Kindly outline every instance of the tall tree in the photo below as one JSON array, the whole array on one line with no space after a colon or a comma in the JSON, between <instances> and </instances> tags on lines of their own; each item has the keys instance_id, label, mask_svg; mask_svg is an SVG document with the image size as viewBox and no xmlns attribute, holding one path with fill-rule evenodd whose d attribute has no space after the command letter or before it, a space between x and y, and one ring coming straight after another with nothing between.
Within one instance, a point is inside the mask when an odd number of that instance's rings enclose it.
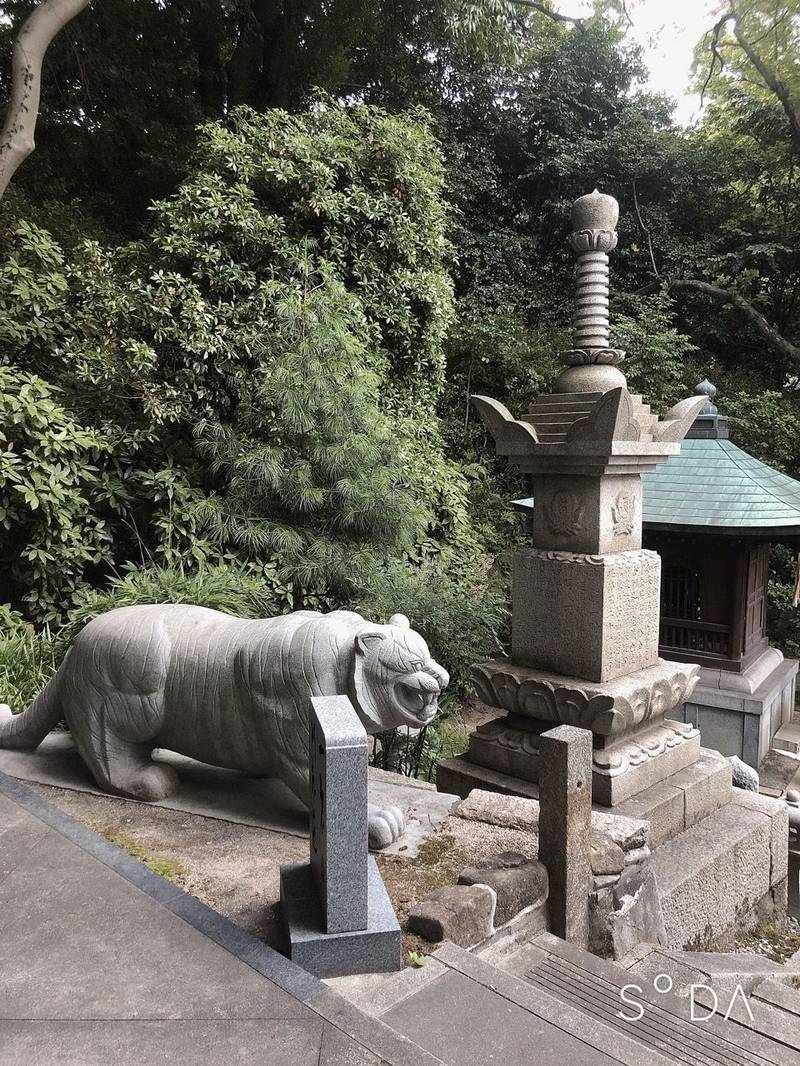
<instances>
[{"instance_id":1,"label":"tall tree","mask_svg":"<svg viewBox=\"0 0 800 1066\"><path fill-rule=\"evenodd\" d=\"M42 66L45 53L55 36L74 18L89 5L90 0L42 0L21 26L13 44L10 80L10 95L5 118L0 134L0 199L4 193L16 170L34 149L34 135L40 107Z\"/></svg>"}]
</instances>

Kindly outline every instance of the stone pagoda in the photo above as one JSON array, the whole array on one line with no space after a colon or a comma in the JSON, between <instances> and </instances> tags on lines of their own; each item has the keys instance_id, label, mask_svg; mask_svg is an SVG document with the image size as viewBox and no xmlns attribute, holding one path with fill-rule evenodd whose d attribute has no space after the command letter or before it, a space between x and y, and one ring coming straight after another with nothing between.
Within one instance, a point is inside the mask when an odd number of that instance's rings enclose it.
<instances>
[{"instance_id":1,"label":"stone pagoda","mask_svg":"<svg viewBox=\"0 0 800 1066\"><path fill-rule=\"evenodd\" d=\"M467 754L439 765L438 788L465 796L473 787L537 795L540 734L562 723L590 729L593 735L593 796L595 803L614 807L699 759L701 734L693 724L669 720L665 717L691 696L700 667L659 658L660 557L656 552L642 549L642 475L674 455L707 398L698 395L681 401L660 420L638 396L630 393L620 367L625 353L609 346L609 254L617 244L618 203L597 191L578 199L573 206L571 244L577 256L573 349L562 354L565 366L551 394L538 397L529 412L516 419L502 403L485 396L472 398L499 452L532 478L535 500L532 545L516 553L513 572L512 657L484 663L475 670L480 698L501 713L473 734Z\"/></svg>"}]
</instances>

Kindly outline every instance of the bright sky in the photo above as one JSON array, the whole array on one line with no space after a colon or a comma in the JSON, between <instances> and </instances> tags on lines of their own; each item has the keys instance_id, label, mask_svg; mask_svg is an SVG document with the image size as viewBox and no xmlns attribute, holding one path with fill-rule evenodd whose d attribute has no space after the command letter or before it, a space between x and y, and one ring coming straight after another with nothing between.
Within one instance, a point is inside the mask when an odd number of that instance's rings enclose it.
<instances>
[{"instance_id":1,"label":"bright sky","mask_svg":"<svg viewBox=\"0 0 800 1066\"><path fill-rule=\"evenodd\" d=\"M690 93L689 86L694 47L703 34L714 25L714 13L720 6L719 0L628 0L628 9L633 25L629 33L643 46L645 61L650 71L650 86L655 90L666 93L677 100L676 120L686 125L700 117L699 94ZM588 0L557 0L556 8L563 14L578 16L589 14L593 6Z\"/></svg>"}]
</instances>

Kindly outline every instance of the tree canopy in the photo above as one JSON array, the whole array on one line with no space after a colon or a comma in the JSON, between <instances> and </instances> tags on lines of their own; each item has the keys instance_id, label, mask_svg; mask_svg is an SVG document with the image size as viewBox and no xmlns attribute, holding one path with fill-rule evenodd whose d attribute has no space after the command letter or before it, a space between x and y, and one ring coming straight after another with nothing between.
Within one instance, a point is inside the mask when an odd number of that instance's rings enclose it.
<instances>
[{"instance_id":1,"label":"tree canopy","mask_svg":"<svg viewBox=\"0 0 800 1066\"><path fill-rule=\"evenodd\" d=\"M566 244L571 200L598 185L621 201L620 242L613 261L613 321L630 383L658 407L668 406L706 375L714 380L739 443L767 461L800 476L800 198L798 194L800 0L737 0L721 8L696 50L696 78L707 102L701 124L688 130L674 123L671 102L647 90L641 56L628 37L625 4L604 0L584 19L565 18L549 0L188 0L105 0L93 3L61 31L45 54L36 150L17 172L0 206L0 561L11 582L2 598L32 621L58 623L117 579L129 593L131 567L162 575L213 569L218 588L235 572L248 605L257 580L275 607L384 603L387 586L400 600L398 561L418 575L437 569L437 590L489 588L518 532L506 500L525 486L493 461L467 401L474 390L524 400L551 382L567 338L572 259ZM5 56L34 3L0 2L0 48ZM0 99L11 96L11 65L0 72ZM498 616L494 600L483 619L496 640ZM469 609L454 592L453 611Z\"/></svg>"}]
</instances>

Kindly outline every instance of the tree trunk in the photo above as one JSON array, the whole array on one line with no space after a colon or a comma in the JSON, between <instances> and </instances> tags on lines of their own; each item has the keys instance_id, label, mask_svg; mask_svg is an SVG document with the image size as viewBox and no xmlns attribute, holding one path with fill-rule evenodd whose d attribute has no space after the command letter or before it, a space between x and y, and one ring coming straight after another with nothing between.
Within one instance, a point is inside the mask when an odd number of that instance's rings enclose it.
<instances>
[{"instance_id":1,"label":"tree trunk","mask_svg":"<svg viewBox=\"0 0 800 1066\"><path fill-rule=\"evenodd\" d=\"M44 0L33 11L23 25L15 40L12 54L11 91L5 120L0 137L0 200L17 169L35 147L34 137L40 102L42 65L45 53L51 42L62 28L88 6L91 0Z\"/></svg>"}]
</instances>

